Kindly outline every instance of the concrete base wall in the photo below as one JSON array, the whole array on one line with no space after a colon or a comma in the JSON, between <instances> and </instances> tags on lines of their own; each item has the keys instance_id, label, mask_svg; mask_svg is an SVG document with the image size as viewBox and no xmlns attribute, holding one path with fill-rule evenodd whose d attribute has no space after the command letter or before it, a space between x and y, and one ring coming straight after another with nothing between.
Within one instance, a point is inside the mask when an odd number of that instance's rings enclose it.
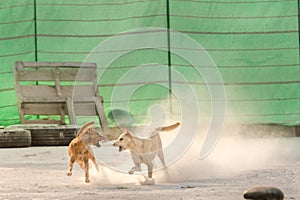
<instances>
[{"instance_id":1,"label":"concrete base wall","mask_svg":"<svg viewBox=\"0 0 300 200\"><path fill-rule=\"evenodd\" d=\"M242 127L240 131L240 134L248 136L267 137L294 137L296 136L295 127L293 126L272 125L264 124L248 124L246 125L242 125Z\"/></svg>"},{"instance_id":2,"label":"concrete base wall","mask_svg":"<svg viewBox=\"0 0 300 200\"><path fill-rule=\"evenodd\" d=\"M299 125L295 127L295 135L298 137L300 137L300 125Z\"/></svg>"}]
</instances>

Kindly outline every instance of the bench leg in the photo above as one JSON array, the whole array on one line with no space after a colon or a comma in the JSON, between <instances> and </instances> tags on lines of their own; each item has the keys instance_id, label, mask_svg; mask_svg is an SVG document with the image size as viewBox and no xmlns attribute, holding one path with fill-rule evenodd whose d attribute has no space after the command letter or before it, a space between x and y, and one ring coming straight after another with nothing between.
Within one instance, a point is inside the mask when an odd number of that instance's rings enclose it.
<instances>
[{"instance_id":1,"label":"bench leg","mask_svg":"<svg viewBox=\"0 0 300 200\"><path fill-rule=\"evenodd\" d=\"M67 104L67 108L70 121L70 123L75 125L77 124L76 119L74 112L74 108L73 103L71 99L68 99L66 103Z\"/></svg>"},{"instance_id":2,"label":"bench leg","mask_svg":"<svg viewBox=\"0 0 300 200\"><path fill-rule=\"evenodd\" d=\"M21 103L19 103L18 106L19 113L20 119L21 124L25 124L25 120L23 107Z\"/></svg>"},{"instance_id":3,"label":"bench leg","mask_svg":"<svg viewBox=\"0 0 300 200\"><path fill-rule=\"evenodd\" d=\"M108 126L108 125L104 111L102 103L101 98L95 98L95 102L96 108L97 113L100 119L100 124L102 129L104 133L105 136L110 135L110 130Z\"/></svg>"},{"instance_id":4,"label":"bench leg","mask_svg":"<svg viewBox=\"0 0 300 200\"><path fill-rule=\"evenodd\" d=\"M63 125L67 124L65 122L65 109L64 105L59 105L59 108L61 120L61 124Z\"/></svg>"}]
</instances>

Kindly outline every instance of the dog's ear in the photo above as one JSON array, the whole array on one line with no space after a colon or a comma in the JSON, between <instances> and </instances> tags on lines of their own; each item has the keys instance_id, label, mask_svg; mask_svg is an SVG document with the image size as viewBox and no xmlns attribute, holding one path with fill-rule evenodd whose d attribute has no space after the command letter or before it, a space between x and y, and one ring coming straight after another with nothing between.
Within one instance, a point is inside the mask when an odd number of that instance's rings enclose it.
<instances>
[{"instance_id":1,"label":"dog's ear","mask_svg":"<svg viewBox=\"0 0 300 200\"><path fill-rule=\"evenodd\" d=\"M124 132L125 134L125 135L131 138L132 138L133 134L128 130L126 128Z\"/></svg>"},{"instance_id":2,"label":"dog's ear","mask_svg":"<svg viewBox=\"0 0 300 200\"><path fill-rule=\"evenodd\" d=\"M125 128L120 128L121 132L124 133L128 132L129 131Z\"/></svg>"},{"instance_id":3,"label":"dog's ear","mask_svg":"<svg viewBox=\"0 0 300 200\"><path fill-rule=\"evenodd\" d=\"M84 124L76 135L76 137L78 137L83 134L87 132L90 128L90 126L94 125L96 123L94 122L88 122Z\"/></svg>"},{"instance_id":4,"label":"dog's ear","mask_svg":"<svg viewBox=\"0 0 300 200\"><path fill-rule=\"evenodd\" d=\"M125 128L120 128L121 132L121 133L125 133L129 131Z\"/></svg>"}]
</instances>

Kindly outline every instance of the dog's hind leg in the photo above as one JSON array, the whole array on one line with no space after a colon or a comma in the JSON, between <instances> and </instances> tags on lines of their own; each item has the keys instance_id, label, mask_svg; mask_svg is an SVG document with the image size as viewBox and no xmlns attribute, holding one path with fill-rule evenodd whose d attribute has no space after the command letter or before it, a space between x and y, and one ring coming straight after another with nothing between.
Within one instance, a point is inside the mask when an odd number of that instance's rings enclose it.
<instances>
[{"instance_id":1,"label":"dog's hind leg","mask_svg":"<svg viewBox=\"0 0 300 200\"><path fill-rule=\"evenodd\" d=\"M68 167L67 175L69 176L73 175L72 174L73 165L75 161L75 156L71 156L70 159Z\"/></svg>"},{"instance_id":2,"label":"dog's hind leg","mask_svg":"<svg viewBox=\"0 0 300 200\"><path fill-rule=\"evenodd\" d=\"M162 150L160 150L162 149L158 150L157 154L160 160L164 167L166 167L164 156L164 154Z\"/></svg>"},{"instance_id":3,"label":"dog's hind leg","mask_svg":"<svg viewBox=\"0 0 300 200\"><path fill-rule=\"evenodd\" d=\"M169 175L165 161L163 151L160 149L157 153L158 156L160 160L163 165L163 170L165 174L167 179L169 179L170 176Z\"/></svg>"}]
</instances>

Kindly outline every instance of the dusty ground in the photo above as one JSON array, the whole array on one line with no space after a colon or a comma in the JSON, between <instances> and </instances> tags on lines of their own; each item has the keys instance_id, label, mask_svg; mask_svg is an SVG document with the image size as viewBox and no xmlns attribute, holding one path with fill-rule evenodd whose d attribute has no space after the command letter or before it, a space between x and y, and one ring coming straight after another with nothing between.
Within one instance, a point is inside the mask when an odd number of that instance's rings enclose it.
<instances>
[{"instance_id":1,"label":"dusty ground","mask_svg":"<svg viewBox=\"0 0 300 200\"><path fill-rule=\"evenodd\" d=\"M99 149L94 149L98 161L114 166L119 172L103 166L101 172L97 172L91 166L91 184L84 183L83 172L76 166L72 177L67 177L66 173L68 160L67 147L39 147L4 149L0 149L0 199L109 199L167 199L238 200L243 199L243 191L250 187L260 185L268 185L280 187L285 194L285 199L300 199L300 138L272 138L258 139L224 138L218 144L214 151L204 160L197 159L199 149L179 158L176 162L169 166L169 172L172 179L166 181L161 173L157 172L154 176L156 181L156 185L140 185L138 180L142 180L141 174L129 175L121 170L130 169L131 161L127 151L120 153L107 142Z\"/></svg>"}]
</instances>

